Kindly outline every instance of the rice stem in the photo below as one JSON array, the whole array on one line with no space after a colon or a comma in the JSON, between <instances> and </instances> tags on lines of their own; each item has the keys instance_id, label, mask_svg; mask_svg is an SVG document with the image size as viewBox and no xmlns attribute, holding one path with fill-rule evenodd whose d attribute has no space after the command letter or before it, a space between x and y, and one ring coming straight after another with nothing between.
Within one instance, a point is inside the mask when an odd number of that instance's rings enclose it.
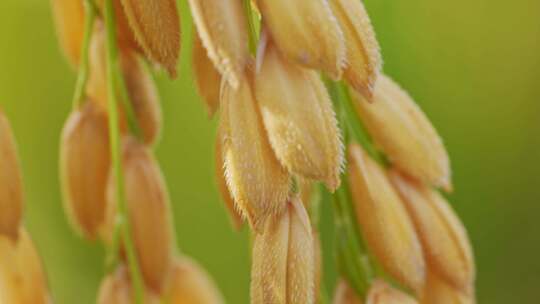
<instances>
[{"instance_id":1,"label":"rice stem","mask_svg":"<svg viewBox=\"0 0 540 304\"><path fill-rule=\"evenodd\" d=\"M97 10L92 0L84 0L85 14L85 20L83 42L81 50L80 61L77 78L75 90L72 102L72 105L74 109L78 108L82 101L85 95L85 90L89 72L89 48L93 27L94 22L97 14Z\"/></svg>"},{"instance_id":2,"label":"rice stem","mask_svg":"<svg viewBox=\"0 0 540 304\"><path fill-rule=\"evenodd\" d=\"M108 92L109 128L110 135L111 157L113 169L113 177L115 182L116 192L116 199L118 214L114 229L114 238L121 234L127 256L128 263L136 304L144 304L144 287L140 271L132 238L130 222L127 213L124 188L124 179L122 165L122 156L120 144L120 138L118 106L116 95L116 86L118 73L114 72L117 67L117 52L114 13L112 0L106 0L104 17L106 30L106 48ZM118 248L110 248L113 250L112 255L118 255Z\"/></svg>"},{"instance_id":3,"label":"rice stem","mask_svg":"<svg viewBox=\"0 0 540 304\"><path fill-rule=\"evenodd\" d=\"M257 33L254 21L253 22L253 17L251 5L251 0L243 0L244 7L246 19L247 19L248 27L248 38L249 48L251 53L254 54L256 53L257 45Z\"/></svg>"}]
</instances>

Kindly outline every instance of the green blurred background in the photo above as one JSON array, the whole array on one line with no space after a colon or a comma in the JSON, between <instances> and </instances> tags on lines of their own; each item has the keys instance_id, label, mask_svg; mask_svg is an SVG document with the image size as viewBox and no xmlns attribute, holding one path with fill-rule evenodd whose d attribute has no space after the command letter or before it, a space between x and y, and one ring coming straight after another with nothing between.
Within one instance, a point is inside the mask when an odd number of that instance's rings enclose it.
<instances>
[{"instance_id":1,"label":"green blurred background","mask_svg":"<svg viewBox=\"0 0 540 304\"><path fill-rule=\"evenodd\" d=\"M419 0L365 0L382 47L386 71L408 89L432 120L445 140L453 162L455 192L450 198L468 229L475 249L478 272L477 286L479 303L537 303L540 296L540 55L540 0L465 0L443 1ZM61 206L58 178L58 143L62 126L69 112L75 76L58 50L48 0L0 0L0 103L11 120L19 144L26 189L26 222L45 261L56 304L93 303L103 271L103 248L76 237L68 225ZM196 95L190 72L191 21L186 1L181 1L183 43L178 80L170 81L163 75L157 75L164 111L164 133L156 152L166 176L172 199L179 246L184 253L195 257L213 275L229 303L247 303L249 280L248 234L233 232L217 195L213 172L213 148L216 120L209 121L203 106ZM331 284L336 277L331 265L331 233L324 229L327 283ZM326 205L323 223L328 227L330 210Z\"/></svg>"}]
</instances>

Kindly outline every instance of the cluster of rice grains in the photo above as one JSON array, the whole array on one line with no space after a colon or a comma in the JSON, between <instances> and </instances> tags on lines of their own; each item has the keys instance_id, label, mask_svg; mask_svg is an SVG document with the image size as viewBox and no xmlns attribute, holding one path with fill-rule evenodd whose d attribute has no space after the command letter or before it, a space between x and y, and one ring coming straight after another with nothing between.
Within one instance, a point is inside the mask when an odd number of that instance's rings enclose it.
<instances>
[{"instance_id":1,"label":"cluster of rice grains","mask_svg":"<svg viewBox=\"0 0 540 304\"><path fill-rule=\"evenodd\" d=\"M193 66L197 86L211 116L219 110L219 128L216 143L216 170L222 195L235 225L239 228L245 220L253 232L251 287L251 304L283 304L314 303L325 300L320 298L320 247L315 224L316 193L322 183L330 193L334 191L339 264L342 277L334 297L334 304L357 303L473 303L475 270L472 251L464 227L439 191L451 191L450 165L444 146L433 126L407 93L381 71L379 47L362 0L222 0L188 0L197 31L194 35Z\"/></svg>"},{"instance_id":2,"label":"cluster of rice grains","mask_svg":"<svg viewBox=\"0 0 540 304\"><path fill-rule=\"evenodd\" d=\"M220 112L216 144L216 174L224 201L237 229L246 221L253 232L251 284L251 304L305 304L326 302L321 282L321 247L317 229L318 202L322 190L333 193L337 250L341 277L334 294L334 303L474 303L474 259L466 231L440 191L452 191L449 160L443 144L433 126L407 93L381 72L382 61L375 35L361 0L188 0L195 26L192 63L197 87L211 115ZM75 229L88 240L101 239L120 260L102 283L97 303L184 303L222 303L221 296L207 275L192 261L175 253L167 190L158 164L151 153L161 130L161 114L157 91L145 63L164 69L174 78L180 40L176 0L52 0L60 42L69 61L80 72L72 111L62 134L60 161L65 208ZM0 232L11 236L18 228L6 229L0 221Z\"/></svg>"},{"instance_id":3,"label":"cluster of rice grains","mask_svg":"<svg viewBox=\"0 0 540 304\"><path fill-rule=\"evenodd\" d=\"M51 304L46 277L40 258L29 234L23 226L22 222L23 210L23 194L22 179L18 161L15 143L8 120L0 108L0 304L12 303L33 304Z\"/></svg>"},{"instance_id":4,"label":"cluster of rice grains","mask_svg":"<svg viewBox=\"0 0 540 304\"><path fill-rule=\"evenodd\" d=\"M144 1L136 0L52 0L52 6L61 47L72 66L78 70L79 77L72 110L63 129L60 147L60 168L64 207L74 229L87 240L101 240L107 246L111 260L110 271L102 282L97 298L98 304L159 303L222 303L221 294L203 269L193 260L176 252L168 193L160 167L153 155L152 149L157 143L161 127L161 110L157 90L146 63L166 70L171 77L175 76L180 44L180 24L175 0ZM38 303L32 301L11 303Z\"/></svg>"}]
</instances>

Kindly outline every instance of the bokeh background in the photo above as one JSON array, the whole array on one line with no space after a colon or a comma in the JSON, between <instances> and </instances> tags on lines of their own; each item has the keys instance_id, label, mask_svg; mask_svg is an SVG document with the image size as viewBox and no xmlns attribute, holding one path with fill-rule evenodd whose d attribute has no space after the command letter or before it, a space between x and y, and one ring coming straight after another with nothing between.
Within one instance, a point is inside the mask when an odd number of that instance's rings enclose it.
<instances>
[{"instance_id":1,"label":"bokeh background","mask_svg":"<svg viewBox=\"0 0 540 304\"><path fill-rule=\"evenodd\" d=\"M465 0L443 1L419 0L365 0L383 50L386 71L408 89L435 124L445 141L453 162L455 192L451 197L454 206L468 228L475 250L478 272L477 286L479 303L537 303L540 296L540 86L540 0ZM11 120L18 142L24 173L26 196L26 224L34 237L45 262L56 304L93 303L103 271L104 252L99 244L86 242L76 237L68 225L61 206L58 177L58 144L62 126L69 112L75 76L58 50L48 0L0 0L0 103ZM189 67L192 26L186 1L179 1L182 18L183 44L178 79L170 81L162 74L155 75L161 92L164 115L164 133L156 152L168 182L172 200L179 247L184 253L195 257L214 277L229 303L248 303L249 270L248 233L232 231L217 194L213 173L213 149L216 121L208 119L203 106L196 94ZM329 287L336 278L332 268L331 233L323 228L326 260L326 281ZM329 225L329 206L325 206L323 224Z\"/></svg>"}]
</instances>

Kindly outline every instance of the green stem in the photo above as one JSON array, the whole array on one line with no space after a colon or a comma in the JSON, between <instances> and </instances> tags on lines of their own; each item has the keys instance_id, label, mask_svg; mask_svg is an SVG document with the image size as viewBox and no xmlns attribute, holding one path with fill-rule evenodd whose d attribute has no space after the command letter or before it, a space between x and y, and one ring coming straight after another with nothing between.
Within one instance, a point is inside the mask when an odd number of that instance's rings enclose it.
<instances>
[{"instance_id":1,"label":"green stem","mask_svg":"<svg viewBox=\"0 0 540 304\"><path fill-rule=\"evenodd\" d=\"M354 102L356 102L351 98L349 89L345 83L340 82L336 84L341 108L341 119L345 125L343 127L347 129L352 139L350 140L359 142L370 156L381 164L386 166L388 162L385 156L374 146L373 141L363 124L355 108Z\"/></svg>"},{"instance_id":2,"label":"green stem","mask_svg":"<svg viewBox=\"0 0 540 304\"><path fill-rule=\"evenodd\" d=\"M122 168L122 156L120 144L120 137L118 107L116 96L117 73L114 72L117 67L117 52L114 13L112 0L106 0L105 5L105 14L104 14L106 30L106 46L107 68L108 94L109 126L110 137L111 155L113 170L113 176L116 188L116 200L119 219L115 226L115 235L121 233L122 238L126 252L135 298L137 304L144 304L144 287L132 239L130 222L127 213L127 208L125 199L123 169ZM112 254L117 254L117 251Z\"/></svg>"},{"instance_id":3,"label":"green stem","mask_svg":"<svg viewBox=\"0 0 540 304\"><path fill-rule=\"evenodd\" d=\"M251 5L251 0L243 0L244 8L247 21L248 25L249 35L248 39L249 47L251 53L254 54L256 53L257 45L257 34L253 20L253 17Z\"/></svg>"},{"instance_id":4,"label":"green stem","mask_svg":"<svg viewBox=\"0 0 540 304\"><path fill-rule=\"evenodd\" d=\"M90 41L93 29L93 25L96 17L97 11L92 1L90 0L84 1L85 7L85 20L83 41L80 58L80 62L74 95L72 102L72 105L74 109L78 107L84 97L85 93L85 89L88 78L89 70L89 51Z\"/></svg>"}]
</instances>

